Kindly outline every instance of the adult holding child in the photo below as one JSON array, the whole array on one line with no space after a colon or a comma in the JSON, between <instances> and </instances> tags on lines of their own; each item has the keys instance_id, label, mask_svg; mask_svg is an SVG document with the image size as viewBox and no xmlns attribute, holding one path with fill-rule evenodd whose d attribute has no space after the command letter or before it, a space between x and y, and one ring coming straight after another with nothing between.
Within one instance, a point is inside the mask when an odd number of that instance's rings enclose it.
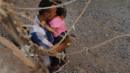
<instances>
[{"instance_id":1,"label":"adult holding child","mask_svg":"<svg viewBox=\"0 0 130 73\"><path fill-rule=\"evenodd\" d=\"M66 45L66 43L62 43L64 42L64 40L61 44L57 47L53 49L53 46L60 42L63 37L67 31L67 29L64 19L66 15L66 10L64 8L60 7L56 8L52 6L54 6L60 3L61 3L61 1L55 0L49 1L51 0L42 0L39 5L39 7L52 7L54 8L47 9L43 9L39 10L39 12L38 16L36 16L34 24L32 30L31 35L32 33L32 41L40 46L42 46L44 48L52 48L52 51L48 52L51 53L55 53L56 50L56 53L60 54L64 54L64 47L65 49L64 45ZM63 61L59 61L59 59L53 56L43 56L43 60L44 59L46 64L48 65L46 66L57 67L57 65L63 65L64 63Z\"/></svg>"}]
</instances>

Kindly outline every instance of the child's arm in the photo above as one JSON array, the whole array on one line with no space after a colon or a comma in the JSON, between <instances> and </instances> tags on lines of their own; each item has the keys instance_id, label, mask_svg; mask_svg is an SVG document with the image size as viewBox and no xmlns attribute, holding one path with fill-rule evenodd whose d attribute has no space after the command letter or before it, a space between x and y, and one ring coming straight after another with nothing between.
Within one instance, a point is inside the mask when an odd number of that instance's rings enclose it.
<instances>
[{"instance_id":1,"label":"child's arm","mask_svg":"<svg viewBox=\"0 0 130 73\"><path fill-rule=\"evenodd\" d=\"M54 33L56 31L47 25L44 27L50 31L50 32Z\"/></svg>"},{"instance_id":2,"label":"child's arm","mask_svg":"<svg viewBox=\"0 0 130 73\"><path fill-rule=\"evenodd\" d=\"M41 24L44 25L45 28L51 32L53 32L54 34L55 30L48 26L45 22L46 21L42 21Z\"/></svg>"}]
</instances>

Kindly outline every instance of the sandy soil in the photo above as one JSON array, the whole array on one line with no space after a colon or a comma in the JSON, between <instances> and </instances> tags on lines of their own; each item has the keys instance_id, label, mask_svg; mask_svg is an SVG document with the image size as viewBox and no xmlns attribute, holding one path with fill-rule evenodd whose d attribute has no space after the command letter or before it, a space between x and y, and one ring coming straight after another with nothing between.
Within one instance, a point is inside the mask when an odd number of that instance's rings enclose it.
<instances>
[{"instance_id":1,"label":"sandy soil","mask_svg":"<svg viewBox=\"0 0 130 73\"><path fill-rule=\"evenodd\" d=\"M67 50L68 58L70 61L62 70L60 73L130 73L130 38L126 36L117 38L113 40L108 43L101 46L97 46L99 45L103 42L111 39L119 35L125 34L129 34L130 32L130 12L129 14L130 8L130 1L128 0L92 0L92 1L85 13L75 27L75 30L71 31L76 35L76 38L73 39L73 45L69 48ZM87 0L77 0L77 1L71 4L66 6L67 8L68 13L67 14L66 22L71 26L75 19L79 14L84 6ZM30 0L9 0L7 1L12 1L14 2L16 6L27 7L36 7L38 0L34 0L30 2ZM87 49L87 46L90 50L88 52L86 51L76 54L72 54L72 53L81 51L82 50ZM35 16L35 12L33 15L32 12L33 11L25 11L23 12L28 12L31 16ZM19 72L22 70L18 70L20 71L15 73L26 73L24 72ZM0 60L0 67L3 66L1 62ZM0 53L1 55L0 56L4 56L5 57L2 53ZM5 72L3 71L3 73L8 73L10 72ZM25 24L27 20L24 20ZM11 69L14 70L14 69L15 68ZM3 69L0 70L0 71L3 70Z\"/></svg>"},{"instance_id":2,"label":"sandy soil","mask_svg":"<svg viewBox=\"0 0 130 73\"><path fill-rule=\"evenodd\" d=\"M4 47L0 47L0 73L29 73L29 69L20 61L18 61L20 60L9 51L11 50L8 50L8 49Z\"/></svg>"}]
</instances>

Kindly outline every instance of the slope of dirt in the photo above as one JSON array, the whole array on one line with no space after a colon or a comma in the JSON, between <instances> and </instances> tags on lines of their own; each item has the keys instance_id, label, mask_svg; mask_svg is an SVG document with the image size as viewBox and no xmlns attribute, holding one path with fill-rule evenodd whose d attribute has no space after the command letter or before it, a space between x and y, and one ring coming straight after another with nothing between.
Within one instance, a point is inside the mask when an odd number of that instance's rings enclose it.
<instances>
[{"instance_id":1,"label":"slope of dirt","mask_svg":"<svg viewBox=\"0 0 130 73\"><path fill-rule=\"evenodd\" d=\"M29 69L15 56L14 56L8 48L1 46L0 49L0 73L29 73Z\"/></svg>"},{"instance_id":2,"label":"slope of dirt","mask_svg":"<svg viewBox=\"0 0 130 73\"><path fill-rule=\"evenodd\" d=\"M122 34L129 34L130 32L129 27L130 27L129 23L130 25L130 12L129 14L130 9L129 6L130 8L129 0L111 0L113 1L107 0L92 0L92 2L86 12L77 24L76 29L74 32L77 36L78 37L74 40L72 48L67 50L70 54L76 51L79 51L85 49L90 48L90 50L89 52L83 51L82 53L73 55L70 56L70 60L71 62L65 67L65 71L60 73L68 72L69 73L71 71L79 73L129 73L130 71L130 46L129 37L121 37L117 38L106 44L101 46L99 46L101 43L112 38ZM80 0L82 1L77 1L77 2L71 5L67 6L68 8L68 16L67 21L69 21L69 23L72 23L75 18L80 12L83 7L86 0ZM82 71L84 72L80 72L80 70Z\"/></svg>"},{"instance_id":3,"label":"slope of dirt","mask_svg":"<svg viewBox=\"0 0 130 73\"><path fill-rule=\"evenodd\" d=\"M67 50L68 57L70 62L66 65L63 68L60 73L130 73L130 39L128 36L118 37L113 40L110 40L110 39L119 35L125 34L129 34L130 32L130 7L130 1L128 0L92 0L92 1L89 7L86 11L85 13L75 27L77 28L71 32L75 33L76 37L76 38L73 39L73 45L69 48ZM87 0L77 0L77 1L71 4L66 6L68 11L66 21L69 25L70 26L78 15L79 15ZM40 1L36 0L32 0L34 1L26 0L6 0L9 1L13 1L16 6L27 7L36 7L38 2ZM23 11L29 13L30 16L35 16L36 11L25 11L25 10ZM78 52L82 50L84 50L83 52L75 54L72 53L77 52ZM101 43L105 41L106 41L110 43L107 43L102 45ZM25 24L28 20L24 20ZM87 52L88 47L90 50ZM67 1L69 0L64 0ZM32 13L33 12L34 12L34 14Z\"/></svg>"}]
</instances>

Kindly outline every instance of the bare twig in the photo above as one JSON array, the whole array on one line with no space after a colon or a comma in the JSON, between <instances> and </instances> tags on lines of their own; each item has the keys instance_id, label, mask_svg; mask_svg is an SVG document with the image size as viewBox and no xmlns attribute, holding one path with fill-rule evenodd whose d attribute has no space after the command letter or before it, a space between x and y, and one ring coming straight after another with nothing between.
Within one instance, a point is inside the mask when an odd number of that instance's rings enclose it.
<instances>
[{"instance_id":1,"label":"bare twig","mask_svg":"<svg viewBox=\"0 0 130 73\"><path fill-rule=\"evenodd\" d=\"M15 7L10 6L10 8L18 9L27 10L35 10L46 9L58 7L61 7L72 3L78 1L76 0L71 0L62 4L58 4L58 5L51 7L53 6L48 7L38 8L27 8Z\"/></svg>"},{"instance_id":2,"label":"bare twig","mask_svg":"<svg viewBox=\"0 0 130 73\"><path fill-rule=\"evenodd\" d=\"M13 54L17 57L26 65L32 68L35 68L35 64L29 59L23 55L23 54L20 50L19 48L18 48L12 43L6 39L2 37L0 37L0 43L2 44L11 50Z\"/></svg>"}]
</instances>

